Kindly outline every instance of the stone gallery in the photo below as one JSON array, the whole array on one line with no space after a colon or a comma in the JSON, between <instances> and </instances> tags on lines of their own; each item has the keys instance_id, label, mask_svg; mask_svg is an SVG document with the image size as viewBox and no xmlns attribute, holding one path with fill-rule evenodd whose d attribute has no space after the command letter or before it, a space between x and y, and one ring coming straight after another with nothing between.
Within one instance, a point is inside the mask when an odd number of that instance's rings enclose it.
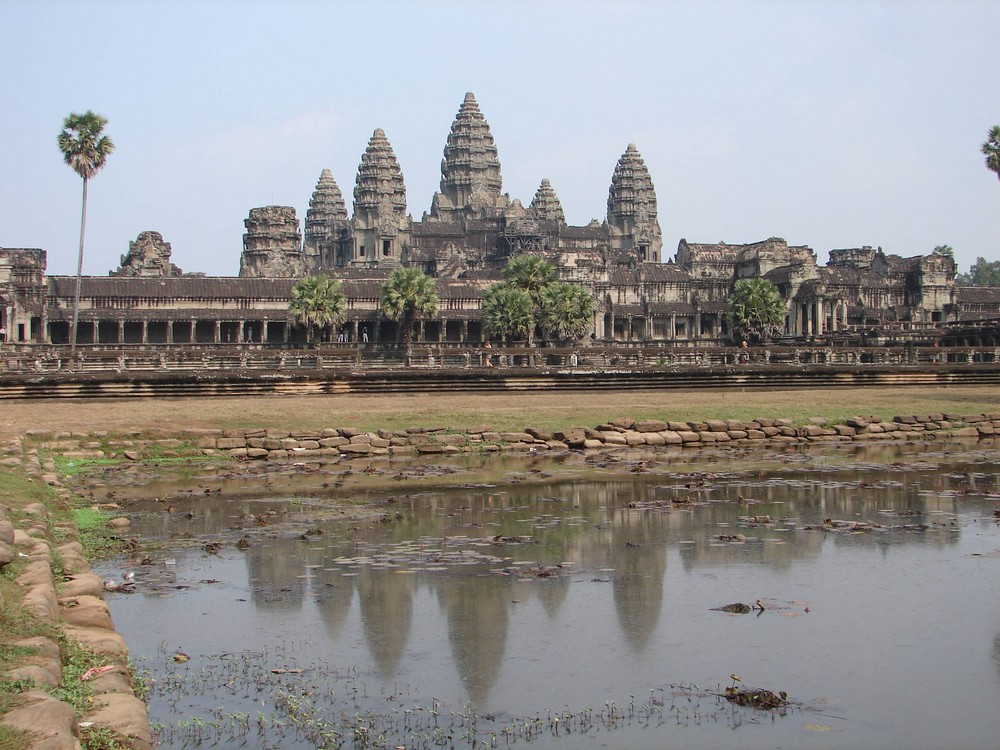
<instances>
[{"instance_id":1,"label":"stone gallery","mask_svg":"<svg viewBox=\"0 0 1000 750\"><path fill-rule=\"evenodd\" d=\"M635 144L628 144L612 172L605 219L582 226L568 226L555 188L544 178L528 205L502 192L501 162L490 129L473 94L467 93L445 142L439 190L419 222L409 215L403 174L385 132L374 130L356 174L351 215L332 172L322 169L301 228L293 207L269 206L249 210L238 277L213 277L183 272L171 262L171 247L157 231L142 231L109 276L82 278L78 332L80 344L299 343L306 335L289 317L288 306L294 281L310 273L339 278L348 303L343 335L348 341L395 342L398 325L379 315L379 288L394 267L416 267L434 278L440 301L437 317L419 322L416 341L461 344L484 340L479 304L484 290L501 279L506 260L518 254L539 254L554 265L559 280L585 285L598 303L590 339L601 342L654 342L675 345L720 344L726 341L727 299L737 279L760 276L774 283L786 303L785 335L818 341L873 330L931 330L944 322L998 316L1000 296L989 290L957 287L955 260L943 253L903 257L868 247L830 250L827 265L819 265L815 251L775 237L747 244L702 244L680 239L675 256L665 262L653 180ZM76 277L47 275L44 249L0 249L0 317L10 342L69 343Z\"/></svg>"}]
</instances>

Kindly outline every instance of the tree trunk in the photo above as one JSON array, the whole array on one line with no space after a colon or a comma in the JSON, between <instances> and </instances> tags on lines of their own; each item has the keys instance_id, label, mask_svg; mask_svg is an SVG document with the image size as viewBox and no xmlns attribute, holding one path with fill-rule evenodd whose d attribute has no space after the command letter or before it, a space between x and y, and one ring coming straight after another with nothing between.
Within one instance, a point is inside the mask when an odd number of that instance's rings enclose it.
<instances>
[{"instance_id":1,"label":"tree trunk","mask_svg":"<svg viewBox=\"0 0 1000 750\"><path fill-rule=\"evenodd\" d=\"M84 178L83 183L81 223L77 270L72 319L70 334L71 348L71 355L75 355L77 340L77 334L81 288L82 271L83 267L85 230L87 208L88 180Z\"/></svg>"},{"instance_id":2,"label":"tree trunk","mask_svg":"<svg viewBox=\"0 0 1000 750\"><path fill-rule=\"evenodd\" d=\"M416 318L412 312L408 311L403 316L401 323L403 328L402 332L405 357L405 366L411 367L412 349L412 328Z\"/></svg>"}]
</instances>

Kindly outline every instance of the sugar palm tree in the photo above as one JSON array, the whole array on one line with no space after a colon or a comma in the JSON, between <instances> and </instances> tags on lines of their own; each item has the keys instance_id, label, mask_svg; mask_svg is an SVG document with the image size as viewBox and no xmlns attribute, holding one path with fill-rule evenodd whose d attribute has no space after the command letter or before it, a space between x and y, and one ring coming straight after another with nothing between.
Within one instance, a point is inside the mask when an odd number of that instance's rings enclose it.
<instances>
[{"instance_id":1,"label":"sugar palm tree","mask_svg":"<svg viewBox=\"0 0 1000 750\"><path fill-rule=\"evenodd\" d=\"M555 278L555 267L539 255L519 255L510 258L503 272L504 278L511 284L527 292L536 306L540 305L542 289L553 282Z\"/></svg>"},{"instance_id":2,"label":"sugar palm tree","mask_svg":"<svg viewBox=\"0 0 1000 750\"><path fill-rule=\"evenodd\" d=\"M289 313L295 321L305 325L307 333L307 342L312 344L314 329L327 331L340 325L345 318L346 300L338 280L322 276L307 276L296 282L292 289L292 298L289 305Z\"/></svg>"},{"instance_id":3,"label":"sugar palm tree","mask_svg":"<svg viewBox=\"0 0 1000 750\"><path fill-rule=\"evenodd\" d=\"M393 270L380 289L380 309L385 316L400 323L407 363L409 363L411 355L413 327L415 321L421 317L432 317L437 313L438 301L434 280L416 268L402 267Z\"/></svg>"},{"instance_id":4,"label":"sugar palm tree","mask_svg":"<svg viewBox=\"0 0 1000 750\"><path fill-rule=\"evenodd\" d=\"M986 158L985 161L987 168L997 174L999 180L1000 178L1000 125L996 125L989 131L987 141L983 143L981 149Z\"/></svg>"},{"instance_id":5,"label":"sugar palm tree","mask_svg":"<svg viewBox=\"0 0 1000 750\"><path fill-rule=\"evenodd\" d=\"M89 110L82 114L72 113L64 119L63 128L58 137L58 145L65 162L83 179L82 207L79 248L71 332L71 350L75 352L77 341L77 331L83 262L87 207L88 183L103 167L114 149L114 145L110 138L103 133L108 119Z\"/></svg>"},{"instance_id":6,"label":"sugar palm tree","mask_svg":"<svg viewBox=\"0 0 1000 750\"><path fill-rule=\"evenodd\" d=\"M748 278L737 280L729 297L730 310L727 314L731 334L735 340L745 339L755 344L764 343L781 332L785 315L785 305L780 293L773 283L763 278Z\"/></svg>"},{"instance_id":7,"label":"sugar palm tree","mask_svg":"<svg viewBox=\"0 0 1000 750\"><path fill-rule=\"evenodd\" d=\"M539 320L542 329L548 338L571 342L578 340L593 328L595 304L594 298L580 285L565 283L551 283L542 289Z\"/></svg>"},{"instance_id":8,"label":"sugar palm tree","mask_svg":"<svg viewBox=\"0 0 1000 750\"><path fill-rule=\"evenodd\" d=\"M528 336L535 326L532 300L529 294L524 290L505 283L499 283L491 286L484 292L481 307L483 326L489 335L506 345L512 339Z\"/></svg>"}]
</instances>

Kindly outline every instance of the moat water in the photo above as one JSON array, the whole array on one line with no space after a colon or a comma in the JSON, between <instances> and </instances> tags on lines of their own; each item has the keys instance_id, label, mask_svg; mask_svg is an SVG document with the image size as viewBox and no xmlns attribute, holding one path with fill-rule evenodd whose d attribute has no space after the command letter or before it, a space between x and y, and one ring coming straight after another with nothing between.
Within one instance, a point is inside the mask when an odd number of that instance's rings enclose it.
<instances>
[{"instance_id":1,"label":"moat water","mask_svg":"<svg viewBox=\"0 0 1000 750\"><path fill-rule=\"evenodd\" d=\"M110 472L91 488L97 499L115 498L131 518L141 548L96 570L114 581L134 571L134 592L108 594L113 618L150 683L149 710L162 747L334 747L887 748L996 748L1000 722L1000 450L980 445L854 446L769 453L695 451L604 456L466 458L443 464L356 461L272 472L205 466ZM787 692L787 706L761 711L728 701L722 693L730 687ZM386 503L373 515L346 513L330 504L354 498ZM745 615L716 609L737 602L752 607Z\"/></svg>"}]
</instances>

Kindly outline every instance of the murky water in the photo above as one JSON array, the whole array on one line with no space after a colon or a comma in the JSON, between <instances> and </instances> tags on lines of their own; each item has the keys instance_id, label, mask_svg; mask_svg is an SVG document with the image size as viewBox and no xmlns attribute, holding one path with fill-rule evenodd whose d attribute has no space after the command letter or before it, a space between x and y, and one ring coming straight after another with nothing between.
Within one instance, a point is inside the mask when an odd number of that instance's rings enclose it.
<instances>
[{"instance_id":1,"label":"murky water","mask_svg":"<svg viewBox=\"0 0 1000 750\"><path fill-rule=\"evenodd\" d=\"M305 467L270 476L200 470L189 477L110 476L95 492L120 499L144 548L97 571L110 579L135 571L135 593L109 595L113 617L139 665L155 679L149 707L165 748L207 744L220 747L483 747L517 745L569 748L996 747L1000 721L1000 528L994 516L1000 502L1000 451L980 447L858 447L765 454L693 452L595 460L573 455L550 459L468 459L444 466L358 463ZM786 691L790 705L776 712L732 705L718 694L730 686ZM329 512L328 501L367 477L353 491L390 501L379 518ZM742 616L714 609L735 602L753 607Z\"/></svg>"}]
</instances>

